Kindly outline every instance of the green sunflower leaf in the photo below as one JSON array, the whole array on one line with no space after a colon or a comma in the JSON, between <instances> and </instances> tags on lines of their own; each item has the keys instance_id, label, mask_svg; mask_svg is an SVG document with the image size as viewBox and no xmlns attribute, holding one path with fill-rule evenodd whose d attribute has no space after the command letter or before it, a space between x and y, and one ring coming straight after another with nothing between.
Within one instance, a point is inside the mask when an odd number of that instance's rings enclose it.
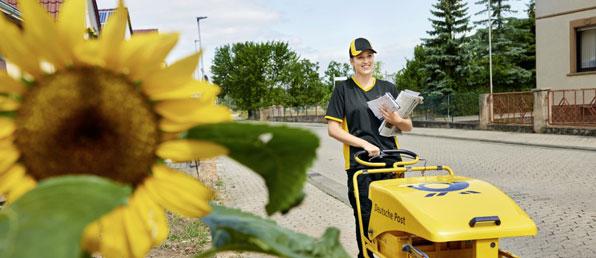
<instances>
[{"instance_id":1,"label":"green sunflower leaf","mask_svg":"<svg viewBox=\"0 0 596 258\"><path fill-rule=\"evenodd\" d=\"M280 227L274 221L261 218L252 214L246 213L239 210L213 205L214 209L208 216L201 219L209 226L211 234L213 247L197 257L208 257L218 252L225 251L247 251L263 253L282 257L297 258L337 258L350 257L340 244L339 239L339 231L335 228L328 228L322 236L318 239Z\"/></svg>"},{"instance_id":2,"label":"green sunflower leaf","mask_svg":"<svg viewBox=\"0 0 596 258\"><path fill-rule=\"evenodd\" d=\"M116 207L125 203L131 192L130 187L120 185L99 177L91 176L64 176L41 181L38 186L8 206L4 207L0 212L0 257L69 257L76 258L81 257L81 238L84 228L90 223Z\"/></svg>"},{"instance_id":3,"label":"green sunflower leaf","mask_svg":"<svg viewBox=\"0 0 596 258\"><path fill-rule=\"evenodd\" d=\"M191 139L211 141L224 146L230 150L229 157L248 167L264 178L269 194L269 201L266 207L266 211L270 215L278 211L284 213L301 202L304 197L302 190L307 177L307 170L312 164L316 156L316 150L320 144L317 136L307 130L282 126L273 126L262 124L236 123L221 123L200 126L190 129L185 137Z\"/></svg>"}]
</instances>

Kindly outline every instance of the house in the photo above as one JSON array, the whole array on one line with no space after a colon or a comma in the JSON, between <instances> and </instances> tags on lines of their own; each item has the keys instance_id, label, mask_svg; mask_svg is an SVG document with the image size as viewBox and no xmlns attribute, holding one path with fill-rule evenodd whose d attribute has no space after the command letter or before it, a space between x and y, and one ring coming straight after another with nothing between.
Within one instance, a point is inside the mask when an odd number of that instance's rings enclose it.
<instances>
[{"instance_id":1,"label":"house","mask_svg":"<svg viewBox=\"0 0 596 258\"><path fill-rule=\"evenodd\" d=\"M88 27L95 31L99 31L100 29L99 15L96 0L87 0L87 23ZM44 6L50 15L55 19L57 19L59 14L59 10L61 5L65 0L38 0L40 4ZM18 0L0 0L0 5L7 5L18 11ZM19 21L20 19L20 11L19 13Z\"/></svg>"},{"instance_id":2,"label":"house","mask_svg":"<svg viewBox=\"0 0 596 258\"><path fill-rule=\"evenodd\" d=\"M554 89L558 90L590 88L596 88L596 0L537 0L536 5L536 72L538 89Z\"/></svg>"},{"instance_id":3,"label":"house","mask_svg":"<svg viewBox=\"0 0 596 258\"><path fill-rule=\"evenodd\" d=\"M102 9L98 10L100 27L102 27L106 24L108 19L111 15L115 13L116 9L117 8L111 8L109 9ZM129 37L133 34L133 30L131 22L130 16L127 9L127 24L128 24L125 37Z\"/></svg>"},{"instance_id":4,"label":"house","mask_svg":"<svg viewBox=\"0 0 596 258\"><path fill-rule=\"evenodd\" d=\"M10 21L21 27L22 21L21 14L17 0L0 0L0 13L6 17ZM95 32L100 32L101 26L99 12L97 5L96 0L87 0L87 11L86 9L87 26ZM38 0L40 4L44 6L50 15L55 19L58 19L60 7L65 0ZM10 74L17 75L19 69L4 61L0 55L0 71L5 71Z\"/></svg>"}]
</instances>

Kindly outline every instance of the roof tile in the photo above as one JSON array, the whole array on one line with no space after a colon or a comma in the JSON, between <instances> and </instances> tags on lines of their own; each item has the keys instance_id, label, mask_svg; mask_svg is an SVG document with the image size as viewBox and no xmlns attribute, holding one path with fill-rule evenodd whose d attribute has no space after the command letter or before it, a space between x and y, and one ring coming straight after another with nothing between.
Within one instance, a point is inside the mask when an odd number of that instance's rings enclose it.
<instances>
[{"instance_id":1,"label":"roof tile","mask_svg":"<svg viewBox=\"0 0 596 258\"><path fill-rule=\"evenodd\" d=\"M54 20L58 17L59 9L60 5L66 0L38 0L40 4L41 4L45 7L49 14L53 16ZM0 0L5 2L17 8L18 10L18 1L16 0ZM20 0L23 1L25 0Z\"/></svg>"}]
</instances>

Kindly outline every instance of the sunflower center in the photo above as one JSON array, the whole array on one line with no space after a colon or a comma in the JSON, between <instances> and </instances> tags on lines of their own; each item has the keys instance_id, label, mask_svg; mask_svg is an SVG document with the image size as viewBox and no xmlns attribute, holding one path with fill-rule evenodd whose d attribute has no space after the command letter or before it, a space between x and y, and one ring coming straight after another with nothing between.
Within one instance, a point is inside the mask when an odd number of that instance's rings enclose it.
<instances>
[{"instance_id":1,"label":"sunflower center","mask_svg":"<svg viewBox=\"0 0 596 258\"><path fill-rule=\"evenodd\" d=\"M27 169L28 174L39 180L50 177L71 174L92 174L112 179L123 183L138 184L150 173L151 166L156 160L155 151L159 138L159 132L157 128L157 116L153 111L147 100L127 78L97 67L67 69L42 78L26 94L16 118L17 128L15 135L15 143L21 152L21 160Z\"/></svg>"}]
</instances>

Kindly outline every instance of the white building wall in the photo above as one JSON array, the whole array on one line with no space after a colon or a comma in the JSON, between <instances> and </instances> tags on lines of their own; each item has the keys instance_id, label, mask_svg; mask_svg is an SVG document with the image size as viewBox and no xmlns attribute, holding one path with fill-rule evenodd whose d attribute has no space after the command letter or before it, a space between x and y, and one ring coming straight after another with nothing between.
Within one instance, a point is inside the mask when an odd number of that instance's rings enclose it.
<instances>
[{"instance_id":1,"label":"white building wall","mask_svg":"<svg viewBox=\"0 0 596 258\"><path fill-rule=\"evenodd\" d=\"M538 0L536 3L537 12L536 29L536 62L537 84L537 89L567 89L590 88L596 88L596 73L592 72L584 73L574 73L571 70L570 22L575 20L596 17L596 0ZM564 13L581 9L585 10L566 14Z\"/></svg>"},{"instance_id":2,"label":"white building wall","mask_svg":"<svg viewBox=\"0 0 596 258\"><path fill-rule=\"evenodd\" d=\"M536 17L542 17L571 11L575 11L592 7L596 6L596 0L536 0Z\"/></svg>"}]
</instances>

